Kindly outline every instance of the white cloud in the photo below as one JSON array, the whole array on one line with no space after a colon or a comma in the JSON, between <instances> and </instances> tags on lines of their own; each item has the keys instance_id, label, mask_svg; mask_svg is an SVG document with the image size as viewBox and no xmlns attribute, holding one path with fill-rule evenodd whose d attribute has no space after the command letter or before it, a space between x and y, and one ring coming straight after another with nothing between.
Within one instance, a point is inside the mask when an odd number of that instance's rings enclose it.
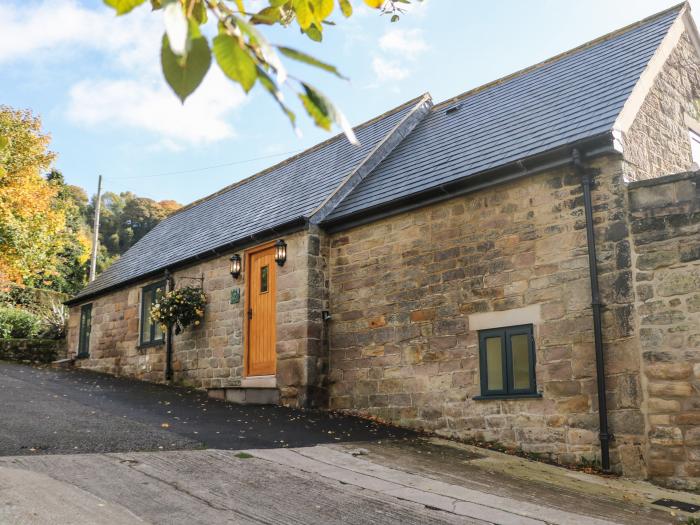
<instances>
[{"instance_id":1,"label":"white cloud","mask_svg":"<svg viewBox=\"0 0 700 525\"><path fill-rule=\"evenodd\" d=\"M75 0L44 0L40 3L18 7L0 5L0 20L4 21L0 35L0 64L23 61L68 68L77 63L92 66L95 73L75 81L68 92L65 107L60 109L73 122L81 126L139 130L144 130L154 137L153 141L158 148L179 149L189 144L196 145L235 137L235 131L226 118L246 100L242 91L224 77L214 63L200 88L183 105L166 84L160 70L159 52L164 26L162 13L153 13L146 7L138 8L126 16L116 17L113 11L103 6L93 9L87 8Z\"/></svg>"},{"instance_id":2,"label":"white cloud","mask_svg":"<svg viewBox=\"0 0 700 525\"><path fill-rule=\"evenodd\" d=\"M372 61L372 68L379 83L401 81L410 75L410 71L399 64L395 61L388 60L379 56L375 56Z\"/></svg>"},{"instance_id":3,"label":"white cloud","mask_svg":"<svg viewBox=\"0 0 700 525\"><path fill-rule=\"evenodd\" d=\"M386 31L379 41L379 47L384 51L401 55L409 59L415 59L421 53L427 50L428 46L424 39L422 30L418 29L408 29L394 28Z\"/></svg>"},{"instance_id":4,"label":"white cloud","mask_svg":"<svg viewBox=\"0 0 700 525\"><path fill-rule=\"evenodd\" d=\"M0 18L3 22L0 34L0 63L21 61L52 62L84 50L95 50L110 54L112 61L116 55L118 63L124 66L142 66L144 62L157 60L159 43L163 30L162 18L153 15L146 9L138 9L124 17L117 17L105 7L90 9L84 7L74 0L46 0L38 4L0 5Z\"/></svg>"},{"instance_id":5,"label":"white cloud","mask_svg":"<svg viewBox=\"0 0 700 525\"><path fill-rule=\"evenodd\" d=\"M244 102L245 96L242 91L225 78L218 68L212 68L198 90L182 105L170 90L163 82L148 82L143 79L87 79L76 84L70 89L67 113L71 121L88 126L114 126L147 130L159 137L158 145L170 149L181 149L183 143L200 144L235 137L235 132L225 117Z\"/></svg>"}]
</instances>

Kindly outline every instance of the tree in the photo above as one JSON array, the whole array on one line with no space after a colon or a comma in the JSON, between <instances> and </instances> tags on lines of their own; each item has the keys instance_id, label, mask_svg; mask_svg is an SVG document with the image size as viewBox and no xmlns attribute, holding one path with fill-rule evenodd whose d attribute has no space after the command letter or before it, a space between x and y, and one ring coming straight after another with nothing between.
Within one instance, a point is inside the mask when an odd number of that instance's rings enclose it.
<instances>
[{"instance_id":1,"label":"tree","mask_svg":"<svg viewBox=\"0 0 700 525\"><path fill-rule=\"evenodd\" d=\"M53 278L44 282L44 286L60 291L72 294L80 290L87 281L89 253L91 245L90 229L86 220L86 214L88 199L86 192L80 187L66 184L61 172L54 169L47 175L46 179L56 190L54 206L62 210L65 216L65 229L63 233L64 240L62 249L58 255L57 271Z\"/></svg>"},{"instance_id":2,"label":"tree","mask_svg":"<svg viewBox=\"0 0 700 525\"><path fill-rule=\"evenodd\" d=\"M256 12L251 12L252 0L150 0L152 10L163 12L166 29L161 46L161 61L164 78L182 102L200 85L210 67L213 55L219 67L230 80L240 85L247 94L258 83L271 95L296 129L296 116L285 101L282 91L283 86L290 89L299 99L305 111L319 127L328 130L336 123L352 143L357 142L351 127L343 115L326 96L307 82L289 74L280 56L319 68L340 78L344 78L335 66L328 64L294 48L271 44L258 29L260 25L290 27L295 24L305 36L316 42L322 42L324 27L331 27L336 24L331 18L335 8L336 0L268 0L267 6ZM366 5L390 16L392 23L399 19L403 6L411 0L363 0ZM120 15L130 12L147 0L103 0ZM210 17L217 21L218 32L211 45L201 29ZM339 10L345 18L352 16L353 10L350 0L337 0Z\"/></svg>"},{"instance_id":3,"label":"tree","mask_svg":"<svg viewBox=\"0 0 700 525\"><path fill-rule=\"evenodd\" d=\"M152 199L140 197L131 192L123 192L118 194L111 192L106 192L102 197L102 204L99 235L100 249L98 253L98 271L102 271L115 261L120 255L124 253L162 220L182 206L174 200L156 201ZM92 224L95 204L93 197L93 202L88 206L85 219L87 223Z\"/></svg>"},{"instance_id":4,"label":"tree","mask_svg":"<svg viewBox=\"0 0 700 525\"><path fill-rule=\"evenodd\" d=\"M41 121L28 110L16 110L6 106L0 106L0 235L0 280L7 280L23 284L40 285L58 275L61 262L60 255L70 241L66 234L66 208L58 197L61 185L52 183L41 176L50 166L56 155L47 149L50 137L41 131Z\"/></svg>"}]
</instances>

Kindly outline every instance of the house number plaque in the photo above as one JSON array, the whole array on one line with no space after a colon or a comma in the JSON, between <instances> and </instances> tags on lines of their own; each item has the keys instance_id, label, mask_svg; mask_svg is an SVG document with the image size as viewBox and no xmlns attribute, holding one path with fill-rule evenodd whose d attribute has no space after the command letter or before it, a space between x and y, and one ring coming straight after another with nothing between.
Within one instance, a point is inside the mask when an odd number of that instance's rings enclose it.
<instances>
[{"instance_id":1,"label":"house number plaque","mask_svg":"<svg viewBox=\"0 0 700 525\"><path fill-rule=\"evenodd\" d=\"M238 304L240 301L240 288L233 288L231 291L230 300L230 304Z\"/></svg>"}]
</instances>

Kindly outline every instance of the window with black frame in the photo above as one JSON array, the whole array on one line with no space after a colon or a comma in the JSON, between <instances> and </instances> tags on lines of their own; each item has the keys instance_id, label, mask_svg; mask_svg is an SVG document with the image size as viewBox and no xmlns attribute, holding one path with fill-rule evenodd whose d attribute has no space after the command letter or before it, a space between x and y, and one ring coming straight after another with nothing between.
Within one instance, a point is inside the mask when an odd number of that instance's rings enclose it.
<instances>
[{"instance_id":1,"label":"window with black frame","mask_svg":"<svg viewBox=\"0 0 700 525\"><path fill-rule=\"evenodd\" d=\"M166 281L162 281L148 285L142 289L141 306L141 315L140 346L146 346L160 344L164 341L164 334L162 329L157 323L153 323L150 317L150 311L153 305L162 297L165 292Z\"/></svg>"},{"instance_id":2,"label":"window with black frame","mask_svg":"<svg viewBox=\"0 0 700 525\"><path fill-rule=\"evenodd\" d=\"M535 351L532 325L517 326L484 330L479 331L479 344L481 387L481 395L476 399L522 397L538 397L535 373Z\"/></svg>"},{"instance_id":3,"label":"window with black frame","mask_svg":"<svg viewBox=\"0 0 700 525\"><path fill-rule=\"evenodd\" d=\"M79 334L78 351L77 358L84 358L89 357L89 346L91 327L91 318L92 304L86 304L81 307Z\"/></svg>"}]
</instances>

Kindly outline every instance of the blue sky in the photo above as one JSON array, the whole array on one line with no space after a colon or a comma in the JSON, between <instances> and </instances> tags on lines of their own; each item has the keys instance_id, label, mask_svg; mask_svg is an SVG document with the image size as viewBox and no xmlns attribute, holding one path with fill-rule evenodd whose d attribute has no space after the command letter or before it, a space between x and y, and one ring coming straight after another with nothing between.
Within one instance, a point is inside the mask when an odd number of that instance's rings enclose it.
<instances>
[{"instance_id":1,"label":"blue sky","mask_svg":"<svg viewBox=\"0 0 700 525\"><path fill-rule=\"evenodd\" d=\"M51 148L59 154L56 164L70 182L95 192L97 174L104 175L106 191L130 191L156 199L175 199L185 204L252 174L330 136L302 116L299 123L304 136L299 139L266 93L256 87L249 98L223 78L214 64L200 89L182 106L162 80L159 67L159 48L163 27L162 15L143 7L118 20L99 0L3 0L0 10L0 104L31 109L42 117L45 130L52 134ZM357 12L350 21L338 17L338 26L327 28L322 46L309 41L293 29L270 32L270 41L302 49L338 66L351 80L346 82L301 65L288 64L291 71L308 79L339 105L353 125L360 123L428 90L437 102L530 65L673 5L665 0L597 0L575 1L551 0L426 0L393 24L362 6L361 0L352 0ZM700 13L700 0L690 3Z\"/></svg>"}]
</instances>

